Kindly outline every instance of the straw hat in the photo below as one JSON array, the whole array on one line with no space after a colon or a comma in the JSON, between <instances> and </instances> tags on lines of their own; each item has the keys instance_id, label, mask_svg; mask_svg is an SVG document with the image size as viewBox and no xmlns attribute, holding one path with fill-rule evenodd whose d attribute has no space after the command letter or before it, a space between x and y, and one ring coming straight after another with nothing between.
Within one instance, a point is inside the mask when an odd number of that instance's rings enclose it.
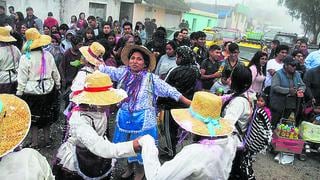
<instances>
[{"instance_id":1,"label":"straw hat","mask_svg":"<svg viewBox=\"0 0 320 180\"><path fill-rule=\"evenodd\" d=\"M0 94L0 157L1 157L14 150L24 139L28 133L31 123L31 113L29 108L26 102L19 98L13 95L5 94Z\"/></svg>"},{"instance_id":2,"label":"straw hat","mask_svg":"<svg viewBox=\"0 0 320 180\"><path fill-rule=\"evenodd\" d=\"M113 104L117 103L121 101L125 98L127 97L127 95L125 91L121 89L116 89L112 88L112 82L110 78L107 74L102 73L98 71L95 71L94 73L87 75L85 82L85 86L82 92L78 95L71 99L71 101L75 102L77 104L82 104L99 105L101 106Z\"/></svg>"},{"instance_id":3,"label":"straw hat","mask_svg":"<svg viewBox=\"0 0 320 180\"><path fill-rule=\"evenodd\" d=\"M136 45L126 45L123 49L121 53L121 59L124 64L127 65L129 64L129 57L128 57L131 50L135 49L139 50L143 52L148 56L149 56L150 61L148 69L151 71L153 71L155 69L156 65L156 58L154 54L145 47L144 46Z\"/></svg>"},{"instance_id":4,"label":"straw hat","mask_svg":"<svg viewBox=\"0 0 320 180\"><path fill-rule=\"evenodd\" d=\"M27 30L26 30L25 34L27 42L25 44L23 48L23 50L31 50L40 47L45 46L51 43L51 37L47 35L41 35L37 29L35 28L31 28Z\"/></svg>"},{"instance_id":5,"label":"straw hat","mask_svg":"<svg viewBox=\"0 0 320 180\"><path fill-rule=\"evenodd\" d=\"M98 42L94 42L89 46L84 46L79 49L82 54L89 63L96 66L103 62L102 56L103 56L105 52L105 48L99 43Z\"/></svg>"},{"instance_id":6,"label":"straw hat","mask_svg":"<svg viewBox=\"0 0 320 180\"><path fill-rule=\"evenodd\" d=\"M10 31L13 29L9 26L4 26L6 27L0 27L0 41L3 42L12 42L17 40L15 38L11 36Z\"/></svg>"},{"instance_id":7,"label":"straw hat","mask_svg":"<svg viewBox=\"0 0 320 180\"><path fill-rule=\"evenodd\" d=\"M171 112L174 120L183 128L187 131L202 136L216 137L221 136L225 136L231 134L233 130L233 126L231 122L225 119L220 117L221 109L222 105L222 101L221 97L208 92L201 91L195 93L193 99L191 103L190 108L184 109L172 109Z\"/></svg>"}]
</instances>

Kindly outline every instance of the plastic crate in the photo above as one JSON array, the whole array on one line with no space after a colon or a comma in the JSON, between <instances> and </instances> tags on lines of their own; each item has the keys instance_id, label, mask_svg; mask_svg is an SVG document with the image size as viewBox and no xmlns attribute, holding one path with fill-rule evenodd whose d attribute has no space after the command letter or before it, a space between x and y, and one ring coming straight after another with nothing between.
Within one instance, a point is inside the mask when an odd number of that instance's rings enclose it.
<instances>
[{"instance_id":1,"label":"plastic crate","mask_svg":"<svg viewBox=\"0 0 320 180\"><path fill-rule=\"evenodd\" d=\"M271 143L274 149L274 151L291 153L296 154L301 154L304 147L304 141L301 139L292 139L281 137L275 132L273 134Z\"/></svg>"}]
</instances>

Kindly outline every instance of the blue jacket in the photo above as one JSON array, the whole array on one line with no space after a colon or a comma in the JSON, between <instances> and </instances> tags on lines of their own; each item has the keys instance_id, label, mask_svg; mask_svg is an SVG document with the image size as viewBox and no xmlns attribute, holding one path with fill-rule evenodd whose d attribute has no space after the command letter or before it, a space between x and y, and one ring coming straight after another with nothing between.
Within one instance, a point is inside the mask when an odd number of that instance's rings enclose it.
<instances>
[{"instance_id":1,"label":"blue jacket","mask_svg":"<svg viewBox=\"0 0 320 180\"><path fill-rule=\"evenodd\" d=\"M286 73L284 69L279 69L273 77L272 80L271 90L270 97L270 104L271 108L276 110L279 112L283 111L285 108L288 109L295 109L296 107L296 96L290 96L289 93L290 85L290 81L293 82L292 86L296 89L300 89L305 90L305 85L301 78L300 73L296 71L291 78Z\"/></svg>"}]
</instances>

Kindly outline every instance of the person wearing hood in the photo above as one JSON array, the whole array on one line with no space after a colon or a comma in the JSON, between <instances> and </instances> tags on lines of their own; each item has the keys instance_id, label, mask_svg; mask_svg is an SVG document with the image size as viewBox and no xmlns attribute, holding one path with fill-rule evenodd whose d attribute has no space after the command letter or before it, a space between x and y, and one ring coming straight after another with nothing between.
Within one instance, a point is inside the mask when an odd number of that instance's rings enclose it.
<instances>
[{"instance_id":1,"label":"person wearing hood","mask_svg":"<svg viewBox=\"0 0 320 180\"><path fill-rule=\"evenodd\" d=\"M192 99L194 94L197 90L196 87L197 81L200 77L200 71L194 63L195 62L193 53L190 47L186 46L179 46L176 51L176 67L172 68L168 73L165 80L168 84L176 88L184 96L189 99ZM186 108L186 106L182 103L174 101L172 98L158 98L158 104L161 110L163 108L164 118L163 116L164 131L169 133L164 134L167 146L166 149L168 152L165 156L170 159L174 157L176 153L176 147L178 140L177 135L178 137L178 131L179 127L177 123L173 119L170 110L174 108Z\"/></svg>"},{"instance_id":2,"label":"person wearing hood","mask_svg":"<svg viewBox=\"0 0 320 180\"><path fill-rule=\"evenodd\" d=\"M61 46L63 50L63 53L67 51L68 49L72 48L71 38L76 35L74 30L68 30L65 35L65 39L61 42Z\"/></svg>"}]
</instances>

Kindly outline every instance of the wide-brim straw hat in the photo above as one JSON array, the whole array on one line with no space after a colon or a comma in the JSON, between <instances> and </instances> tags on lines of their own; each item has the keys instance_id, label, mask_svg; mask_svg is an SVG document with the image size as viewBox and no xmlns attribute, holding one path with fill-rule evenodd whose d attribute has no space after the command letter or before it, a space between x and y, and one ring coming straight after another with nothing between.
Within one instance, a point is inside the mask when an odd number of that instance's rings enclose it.
<instances>
[{"instance_id":1,"label":"wide-brim straw hat","mask_svg":"<svg viewBox=\"0 0 320 180\"><path fill-rule=\"evenodd\" d=\"M6 26L4 27L0 27L0 42L13 42L17 40L12 36L11 35L10 33L12 29L11 26Z\"/></svg>"},{"instance_id":2,"label":"wide-brim straw hat","mask_svg":"<svg viewBox=\"0 0 320 180\"><path fill-rule=\"evenodd\" d=\"M189 108L185 109L172 109L171 112L173 118L179 125L181 127L187 131L197 135L209 137L217 137L226 136L230 135L233 131L234 127L230 121L220 117L221 110L222 106L222 101L221 97L214 94L207 92L201 91L195 93L193 99Z\"/></svg>"},{"instance_id":3,"label":"wide-brim straw hat","mask_svg":"<svg viewBox=\"0 0 320 180\"><path fill-rule=\"evenodd\" d=\"M25 34L26 38L26 42L23 48L23 50L27 51L40 47L45 46L51 43L51 37L47 35L41 35L37 29L35 28L29 28L31 29L26 30Z\"/></svg>"},{"instance_id":4,"label":"wide-brim straw hat","mask_svg":"<svg viewBox=\"0 0 320 180\"><path fill-rule=\"evenodd\" d=\"M98 42L94 42L89 46L84 46L80 48L79 49L83 56L84 56L85 60L89 62L91 64L96 66L104 62L102 58L105 52L105 48L99 43Z\"/></svg>"},{"instance_id":5,"label":"wide-brim straw hat","mask_svg":"<svg viewBox=\"0 0 320 180\"><path fill-rule=\"evenodd\" d=\"M114 89L112 86L112 82L110 78L107 74L102 73L98 71L95 71L94 73L87 75L85 82L85 86L81 93L76 96L75 96L70 100L78 104L84 104L102 106L108 105L115 104L121 101L127 97L127 93L124 90L120 89Z\"/></svg>"},{"instance_id":6,"label":"wide-brim straw hat","mask_svg":"<svg viewBox=\"0 0 320 180\"><path fill-rule=\"evenodd\" d=\"M1 157L12 151L24 140L27 135L31 125L31 113L29 108L26 102L19 98L13 95L5 94L0 94L0 157Z\"/></svg>"},{"instance_id":7,"label":"wide-brim straw hat","mask_svg":"<svg viewBox=\"0 0 320 180\"><path fill-rule=\"evenodd\" d=\"M136 45L126 45L121 52L121 59L123 63L123 64L128 65L129 63L129 57L128 57L130 52L135 49L139 50L144 53L145 53L145 55L149 56L150 62L148 68L149 71L153 71L155 69L156 65L156 56L150 51L145 47L144 46Z\"/></svg>"}]
</instances>

